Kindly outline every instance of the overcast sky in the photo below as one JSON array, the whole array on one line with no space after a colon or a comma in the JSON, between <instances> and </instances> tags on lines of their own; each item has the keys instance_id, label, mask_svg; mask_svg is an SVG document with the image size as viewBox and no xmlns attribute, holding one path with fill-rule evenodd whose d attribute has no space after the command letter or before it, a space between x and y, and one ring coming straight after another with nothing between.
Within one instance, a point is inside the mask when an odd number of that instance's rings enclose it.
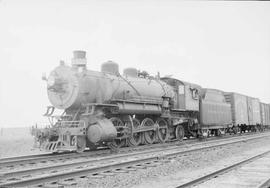
<instances>
[{"instance_id":1,"label":"overcast sky","mask_svg":"<svg viewBox=\"0 0 270 188\"><path fill-rule=\"evenodd\" d=\"M163 75L172 75L179 79L199 84L203 87L217 88L226 91L233 91L260 98L264 102L270 103L270 2L205 2L151 1L70 1L66 0L60 1L52 0L36 1L24 1L0 0L0 127L17 126L28 126L38 122L43 122L47 119L42 117L49 103L46 91L46 83L41 80L42 71L48 73L59 64L60 59L65 60L69 65L73 50L79 49L87 51L88 69L100 70L100 64L111 59L119 64L121 72L126 67L134 67L154 74L158 71Z\"/></svg>"}]
</instances>

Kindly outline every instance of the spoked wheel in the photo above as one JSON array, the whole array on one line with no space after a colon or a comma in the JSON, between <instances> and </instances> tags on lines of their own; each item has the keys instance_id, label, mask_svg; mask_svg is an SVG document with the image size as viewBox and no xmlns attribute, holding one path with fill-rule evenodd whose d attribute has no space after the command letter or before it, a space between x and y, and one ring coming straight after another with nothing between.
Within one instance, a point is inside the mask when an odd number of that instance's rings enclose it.
<instances>
[{"instance_id":1,"label":"spoked wheel","mask_svg":"<svg viewBox=\"0 0 270 188\"><path fill-rule=\"evenodd\" d=\"M161 118L158 118L156 122L159 126L158 131L157 129L157 134L159 142L163 143L167 141L169 136L168 124L167 124L166 120L165 120Z\"/></svg>"},{"instance_id":2,"label":"spoked wheel","mask_svg":"<svg viewBox=\"0 0 270 188\"><path fill-rule=\"evenodd\" d=\"M140 144L141 144L142 138L142 133L140 132L136 132L138 133L132 133L130 137L130 138L127 139L127 142L128 146L132 147L137 146ZM140 127L140 121L138 119L134 118L132 119L133 123L131 125L129 122L128 126L130 126L131 130L132 130L136 129Z\"/></svg>"},{"instance_id":3,"label":"spoked wheel","mask_svg":"<svg viewBox=\"0 0 270 188\"><path fill-rule=\"evenodd\" d=\"M77 141L76 136L70 136L72 137L71 140L70 144L71 146L75 146L77 143Z\"/></svg>"},{"instance_id":4,"label":"spoked wheel","mask_svg":"<svg viewBox=\"0 0 270 188\"><path fill-rule=\"evenodd\" d=\"M182 125L178 125L176 128L176 133L175 131L176 137L177 140L182 141L184 137L185 131L184 133L184 129Z\"/></svg>"},{"instance_id":5,"label":"spoked wheel","mask_svg":"<svg viewBox=\"0 0 270 188\"><path fill-rule=\"evenodd\" d=\"M143 133L144 142L147 144L151 144L154 143L156 136L156 131L154 130L149 130L151 131L147 131ZM142 124L140 124L144 127L150 127L154 126L154 122L153 120L149 118L145 118L142 122Z\"/></svg>"},{"instance_id":6,"label":"spoked wheel","mask_svg":"<svg viewBox=\"0 0 270 188\"><path fill-rule=\"evenodd\" d=\"M215 135L220 137L224 135L225 135L225 130L226 132L225 128L221 128L217 130L217 135Z\"/></svg>"},{"instance_id":7,"label":"spoked wheel","mask_svg":"<svg viewBox=\"0 0 270 188\"><path fill-rule=\"evenodd\" d=\"M207 129L202 129L202 138L206 138L209 137L210 133L211 132Z\"/></svg>"},{"instance_id":8,"label":"spoked wheel","mask_svg":"<svg viewBox=\"0 0 270 188\"><path fill-rule=\"evenodd\" d=\"M238 127L239 126L234 126L232 129L234 134L237 134L239 130Z\"/></svg>"},{"instance_id":9,"label":"spoked wheel","mask_svg":"<svg viewBox=\"0 0 270 188\"><path fill-rule=\"evenodd\" d=\"M215 136L221 137L219 136L223 135L221 134L221 130L219 129L218 128L215 132Z\"/></svg>"},{"instance_id":10,"label":"spoked wheel","mask_svg":"<svg viewBox=\"0 0 270 188\"><path fill-rule=\"evenodd\" d=\"M76 152L81 153L85 150L86 146L86 138L82 136L77 136L77 147Z\"/></svg>"},{"instance_id":11,"label":"spoked wheel","mask_svg":"<svg viewBox=\"0 0 270 188\"><path fill-rule=\"evenodd\" d=\"M82 136L72 136L71 142L71 146L76 146L76 152L80 153L84 151L86 147L86 139Z\"/></svg>"},{"instance_id":12,"label":"spoked wheel","mask_svg":"<svg viewBox=\"0 0 270 188\"><path fill-rule=\"evenodd\" d=\"M88 146L91 151L96 150L97 150L97 145L96 145L93 143L87 143L87 148Z\"/></svg>"},{"instance_id":13,"label":"spoked wheel","mask_svg":"<svg viewBox=\"0 0 270 188\"><path fill-rule=\"evenodd\" d=\"M113 124L117 131L117 137L122 137L124 135L125 127L124 123L122 122L120 118L115 117L111 117L113 118L110 118L110 120ZM117 149L125 145L126 141L126 139L117 138L115 139L107 145L112 149Z\"/></svg>"}]
</instances>

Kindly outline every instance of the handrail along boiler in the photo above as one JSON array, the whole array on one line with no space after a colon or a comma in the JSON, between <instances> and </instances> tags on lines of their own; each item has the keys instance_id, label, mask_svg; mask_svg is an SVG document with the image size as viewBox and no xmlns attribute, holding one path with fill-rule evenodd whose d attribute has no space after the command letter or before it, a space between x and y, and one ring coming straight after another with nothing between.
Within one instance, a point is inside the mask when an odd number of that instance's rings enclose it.
<instances>
[{"instance_id":1,"label":"handrail along boiler","mask_svg":"<svg viewBox=\"0 0 270 188\"><path fill-rule=\"evenodd\" d=\"M145 71L141 72L134 68L126 68L122 76L119 72L119 68L117 63L110 61L103 63L100 72L87 69L86 51L74 51L71 66L66 65L63 61L60 61L60 65L51 72L48 78L43 78L47 83L47 93L52 106L49 106L45 114L51 121L51 125L45 128L32 127L32 132L39 147L45 150L53 152L66 151L74 151L81 152L88 148L93 149L99 146L107 145L112 149L114 149L124 146L137 146L143 144L152 144L158 142L162 143L174 139L181 140L185 137L207 136L211 131L217 134L222 134L233 126L230 108L232 104L226 101L222 92L214 92L210 89L202 89L201 86L182 81L169 77L160 78L151 76ZM206 113L213 115L214 111L208 110L214 107L218 109L218 116L223 117L220 123L211 122L211 124L205 124L205 118L209 118ZM61 116L53 116L55 107L64 111ZM222 100L210 100L206 96L216 95L214 99L220 97ZM205 113L200 113L201 108L205 109ZM56 122L52 121L56 118Z\"/></svg>"}]
</instances>

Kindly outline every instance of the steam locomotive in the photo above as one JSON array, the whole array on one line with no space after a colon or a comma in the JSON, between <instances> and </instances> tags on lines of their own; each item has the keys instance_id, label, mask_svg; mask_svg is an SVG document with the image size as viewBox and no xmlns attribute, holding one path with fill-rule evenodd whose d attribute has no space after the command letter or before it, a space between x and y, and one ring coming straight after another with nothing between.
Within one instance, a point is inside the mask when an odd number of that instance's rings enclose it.
<instances>
[{"instance_id":1,"label":"steam locomotive","mask_svg":"<svg viewBox=\"0 0 270 188\"><path fill-rule=\"evenodd\" d=\"M52 106L48 106L47 111L44 115L48 117L51 124L42 128L36 126L31 129L35 138L36 146L44 150L53 152L68 151L74 151L81 152L88 148L94 149L100 146L104 146L115 149L125 146L136 146L145 144L162 143L172 140L182 140L186 137L206 137L210 135L222 135L228 132L241 132L262 130L270 124L270 105L262 103L257 99L240 94L213 89L203 88L196 84L190 83L169 77L151 76L146 72L131 68L126 68L121 76L117 63L110 61L103 63L100 72L87 69L86 51L73 51L72 66L67 65L62 61L50 74L48 78L44 76L43 78L47 83L47 93ZM64 110L61 116L54 115L55 108Z\"/></svg>"}]
</instances>

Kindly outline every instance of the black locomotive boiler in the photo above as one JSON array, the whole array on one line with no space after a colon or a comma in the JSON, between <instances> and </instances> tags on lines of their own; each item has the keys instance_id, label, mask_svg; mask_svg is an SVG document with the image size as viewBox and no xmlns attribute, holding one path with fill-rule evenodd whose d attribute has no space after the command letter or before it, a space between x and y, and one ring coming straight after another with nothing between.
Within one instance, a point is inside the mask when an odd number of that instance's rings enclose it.
<instances>
[{"instance_id":1,"label":"black locomotive boiler","mask_svg":"<svg viewBox=\"0 0 270 188\"><path fill-rule=\"evenodd\" d=\"M50 74L48 78L44 77L47 83L47 89L48 97L52 105L48 107L45 116L49 117L51 124L43 128L33 127L32 132L35 138L37 145L42 149L53 152L66 151L74 151L81 152L88 148L92 149L101 146L107 146L113 149L125 146L136 146L146 144L161 143L171 140L183 140L184 137L206 137L211 134L216 135L221 135L232 130L237 130L242 127L235 123L235 110L233 100L229 100L231 95L215 89L207 89L195 84L190 83L169 77L149 76L146 71L141 72L134 68L128 68L124 70L123 74L120 74L118 64L111 61L102 64L100 72L87 69L86 52L82 51L74 51L74 55L71 61L71 66L66 65L63 61ZM269 125L270 109L269 105L264 104L260 109L264 109L264 123ZM54 108L63 109L63 114L59 116L54 115ZM253 126L257 127L262 125L261 121ZM250 122L247 126L255 123Z\"/></svg>"}]
</instances>

